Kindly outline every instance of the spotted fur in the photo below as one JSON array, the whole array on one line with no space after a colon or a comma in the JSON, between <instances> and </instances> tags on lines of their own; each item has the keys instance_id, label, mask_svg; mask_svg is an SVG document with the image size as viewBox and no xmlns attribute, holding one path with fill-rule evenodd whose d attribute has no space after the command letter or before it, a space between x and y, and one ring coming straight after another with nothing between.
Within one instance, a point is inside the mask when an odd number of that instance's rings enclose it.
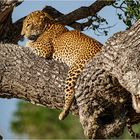
<instances>
[{"instance_id":1,"label":"spotted fur","mask_svg":"<svg viewBox=\"0 0 140 140\"><path fill-rule=\"evenodd\" d=\"M63 110L59 117L60 120L63 120L68 114L74 98L74 92L75 94L74 87L77 79L79 75L83 69L86 63L100 51L102 45L97 41L96 40L89 37L79 31L75 30L70 31L63 25L54 21L50 16L44 12L40 11L36 11L27 16L23 23L22 33L20 33L29 39L33 39L32 41L28 42L27 46L32 48L37 54L37 55L42 56L46 58L50 58L51 57L62 62L66 63L69 67L68 75L65 83L65 102Z\"/></svg>"}]
</instances>

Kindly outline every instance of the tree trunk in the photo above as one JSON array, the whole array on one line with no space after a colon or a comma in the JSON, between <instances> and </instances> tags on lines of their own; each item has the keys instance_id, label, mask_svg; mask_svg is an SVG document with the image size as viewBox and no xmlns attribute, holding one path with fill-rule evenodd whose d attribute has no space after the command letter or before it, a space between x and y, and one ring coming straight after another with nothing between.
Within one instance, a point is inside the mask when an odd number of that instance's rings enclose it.
<instances>
[{"instance_id":1,"label":"tree trunk","mask_svg":"<svg viewBox=\"0 0 140 140\"><path fill-rule=\"evenodd\" d=\"M88 64L85 68L77 83L77 87L76 93L77 103L79 108L79 112L80 120L84 128L86 135L90 136L90 138L110 138L108 137L120 135L123 130L127 118L131 118L131 123L139 123L140 115L136 113L132 106L131 96L134 95L139 94L139 81L140 77L139 70L140 61L139 63L140 47L140 19L132 28L126 31L117 33L107 41L101 53L97 56L90 62ZM96 130L93 126L94 126L93 120L96 120L94 116L98 116L97 121L101 123L95 123ZM95 137L93 135L95 130L98 132ZM107 111L108 115L103 117L103 114L106 114ZM97 112L94 106L94 103L97 108ZM101 110L98 115L97 114L99 109ZM91 101L94 97L95 101ZM109 123L108 121L113 121ZM108 118L107 122L106 118ZM110 118L109 116L110 113Z\"/></svg>"},{"instance_id":2,"label":"tree trunk","mask_svg":"<svg viewBox=\"0 0 140 140\"><path fill-rule=\"evenodd\" d=\"M18 26L20 22L17 24L16 25L12 23L12 17L11 17L14 7L17 6L23 2L20 0L2 0L4 1L0 1L0 42L16 43L17 43L20 37L20 35L21 27L16 27Z\"/></svg>"},{"instance_id":3,"label":"tree trunk","mask_svg":"<svg viewBox=\"0 0 140 140\"><path fill-rule=\"evenodd\" d=\"M138 53L139 49L136 49L136 46L139 46L139 39L128 48L127 44L132 38L130 34L134 36L136 35L139 37L138 27L140 26L140 21L138 21L133 28L125 32L117 34L108 41L103 49L103 51L90 61L85 68L78 79L75 91L76 91L76 101L72 108L72 112L78 115L79 110L79 115L80 121L84 129L85 135L91 138L108 138L112 136L116 136L121 134L125 125L126 116L125 115L127 111L127 117L130 117L133 123L138 123L140 118L135 112L132 107L131 100L131 95L133 93L128 87L123 84L123 88L120 84L123 77L119 79L122 70L124 75L126 74L122 67L118 67L120 66L122 61L119 61L115 67L116 62L113 58L113 54L115 54L115 58L123 60L127 60L125 65L131 67L130 65L135 64L135 70L138 65L137 60L138 56L130 63L130 57L126 58L126 55L117 55L114 50L118 45L111 45L117 43L123 44L118 49L119 54L124 53L124 50L129 50L130 54L133 50L134 56ZM0 54L0 67L1 71L0 76L0 88L1 90L0 97L5 98L17 98L24 99L32 103L39 104L52 108L62 108L64 99L64 82L68 68L64 64L51 60L47 60L38 57L31 53L31 52L28 48L24 48L9 44L1 44ZM124 36L125 35L130 37L127 42L123 40L122 42L120 38L121 34ZM131 79L124 82L131 86ZM133 29L133 34L131 33ZM113 74L113 76L109 74Z\"/></svg>"},{"instance_id":4,"label":"tree trunk","mask_svg":"<svg viewBox=\"0 0 140 140\"><path fill-rule=\"evenodd\" d=\"M75 89L75 101L71 108L71 112L76 115L79 115L79 119L81 123L84 130L85 135L89 138L108 138L118 136L120 136L122 133L126 124L126 119L130 118L133 124L140 122L140 115L136 113L132 106L131 96L139 93L139 81L140 77L139 70L140 38L140 19L132 28L124 32L117 33L107 41L101 52L88 63L79 77L76 84ZM30 49L11 44L7 44L1 43L0 46L0 98L14 98L23 99L30 102L34 104L41 105L51 108L62 109L64 102L64 82L67 75L68 68L65 64L52 60L48 60L39 57L32 53ZM0 23L0 25L1 26L4 24ZM9 39L7 42L12 39Z\"/></svg>"}]
</instances>

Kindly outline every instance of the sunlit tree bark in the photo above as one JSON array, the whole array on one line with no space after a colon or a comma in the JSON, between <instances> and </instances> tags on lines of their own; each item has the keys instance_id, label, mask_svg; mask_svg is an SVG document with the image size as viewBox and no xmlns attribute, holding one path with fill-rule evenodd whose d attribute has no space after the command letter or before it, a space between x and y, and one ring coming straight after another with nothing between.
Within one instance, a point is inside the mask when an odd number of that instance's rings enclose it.
<instances>
[{"instance_id":1,"label":"sunlit tree bark","mask_svg":"<svg viewBox=\"0 0 140 140\"><path fill-rule=\"evenodd\" d=\"M108 40L100 53L87 64L78 79L75 89L75 101L72 106L71 111L74 114L78 116L84 130L85 136L89 138L108 138L121 135L126 124L126 119L130 118L133 124L140 122L140 115L136 113L132 106L131 96L139 93L139 88L137 88L139 84L139 75L140 33L140 19L131 29L116 34ZM30 49L14 45L20 37L20 31L22 23L22 19L13 24L11 21L11 14L14 6L20 2L17 1L11 2L7 9L5 3L0 2L2 11L0 14L0 19L3 19L3 22L0 22L0 35L1 39L0 50L0 98L16 98L25 100L37 105L42 105L51 108L62 109L64 101L64 82L67 74L68 68L65 64L52 60L46 60L33 54ZM4 32L3 30L6 20L10 28ZM107 3L101 6L97 12L107 5L111 4L108 0ZM10 32L15 34L15 36L8 36ZM79 24L74 20L72 26L75 24ZM13 31L14 28L17 28L16 32ZM8 13L4 16L1 16L5 13ZM62 16L63 19L66 16ZM97 3L101 1L98 0Z\"/></svg>"}]
</instances>

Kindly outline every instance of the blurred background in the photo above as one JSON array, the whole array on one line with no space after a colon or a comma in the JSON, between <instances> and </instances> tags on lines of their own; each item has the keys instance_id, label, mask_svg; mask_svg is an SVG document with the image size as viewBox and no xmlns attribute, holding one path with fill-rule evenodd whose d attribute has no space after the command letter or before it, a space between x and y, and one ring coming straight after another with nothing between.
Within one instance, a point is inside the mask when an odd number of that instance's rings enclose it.
<instances>
[{"instance_id":1,"label":"blurred background","mask_svg":"<svg viewBox=\"0 0 140 140\"><path fill-rule=\"evenodd\" d=\"M58 114L59 114L57 110L52 110L42 107L36 106L26 102L20 100L14 99L0 99L0 134L6 139L29 139L33 138L42 139L40 138L49 139L85 139L82 128L79 122L78 118L75 117L71 115L69 115L65 121L59 121L58 118ZM25 0L22 4L15 8L12 16L13 18L13 22L29 14L30 12L44 8L46 4L47 5L51 6L63 13L66 14L82 6L88 6L94 2L94 0L69 0L71 1L65 0L52 0L45 0L33 1ZM92 37L97 39L99 41L104 44L108 38L118 31L122 31L126 29L126 25L121 21L119 20L115 9L110 6L111 7L106 7L98 13L100 14L100 15L106 19L107 19L109 25L113 27L108 30L108 35L95 35L95 33L90 29L83 31L86 34ZM126 132L124 132L124 135L120 138L126 138L126 139L130 138ZM135 131L140 131L140 127L135 127ZM20 46L24 45L24 42L19 42Z\"/></svg>"}]
</instances>

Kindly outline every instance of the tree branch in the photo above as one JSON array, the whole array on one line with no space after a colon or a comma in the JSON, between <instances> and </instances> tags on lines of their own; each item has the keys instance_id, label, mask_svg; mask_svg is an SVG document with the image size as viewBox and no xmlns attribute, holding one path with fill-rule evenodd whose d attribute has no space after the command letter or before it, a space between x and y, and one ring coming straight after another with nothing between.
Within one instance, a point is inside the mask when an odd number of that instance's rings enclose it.
<instances>
[{"instance_id":1,"label":"tree branch","mask_svg":"<svg viewBox=\"0 0 140 140\"><path fill-rule=\"evenodd\" d=\"M64 15L60 17L58 17L58 21L65 25L69 25L78 20L89 17L90 16L95 16L100 10L106 6L113 4L115 1L116 0L108 0L104 1L100 0L98 0L92 4L88 7L82 7L77 9L66 15Z\"/></svg>"},{"instance_id":2,"label":"tree branch","mask_svg":"<svg viewBox=\"0 0 140 140\"><path fill-rule=\"evenodd\" d=\"M79 8L76 10L66 15L65 15L54 8L50 6L46 6L43 10L44 11L51 15L53 18L57 19L57 21L65 25L67 25L75 29L82 31L84 30L84 28L88 27L95 21L93 20L89 20L88 22L82 23L76 22L77 20L89 17L90 16L95 16L100 10L106 6L113 4L115 1L116 0L107 1L109 0L104 1L100 0L97 0L96 2L92 4L88 7L83 7ZM24 18L21 19L17 21L17 22L13 24L13 27L16 32L14 35L14 38L12 40L15 44L20 38L20 37L19 33L21 32L22 22Z\"/></svg>"},{"instance_id":3,"label":"tree branch","mask_svg":"<svg viewBox=\"0 0 140 140\"><path fill-rule=\"evenodd\" d=\"M43 8L43 11L47 13L53 17L55 19L59 17L63 16L65 15L54 8L50 6L45 6L45 8ZM70 25L69 26L71 27L78 30L83 30L84 29L81 23L75 21Z\"/></svg>"},{"instance_id":4,"label":"tree branch","mask_svg":"<svg viewBox=\"0 0 140 140\"><path fill-rule=\"evenodd\" d=\"M0 4L0 41L5 42L9 42L9 43L13 41L13 43L17 43L17 39L15 42L15 37L17 29L16 31L15 28L13 28L12 18L11 17L13 10L14 7L17 6L23 2L19 0L4 0L6 1L1 1Z\"/></svg>"},{"instance_id":5,"label":"tree branch","mask_svg":"<svg viewBox=\"0 0 140 140\"><path fill-rule=\"evenodd\" d=\"M127 50L128 49L133 50L133 46L137 46L135 43L131 44L132 47L128 47L127 44L128 41L132 41L132 37L136 35L139 36L139 33L137 28L137 24L140 25L140 21L131 29L123 33L120 33L119 37L115 37L110 41L112 42L108 41L106 48L89 62L85 67L83 71L77 81L75 89L75 96L76 100L71 109L72 114L79 115L80 121L83 127L85 135L90 138L108 138L121 135L126 124L126 119L130 118L133 124L140 122L140 115L136 113L132 107L131 98L131 93L127 91L124 87L122 87L116 78L110 75L112 69L106 69L117 64L111 59L106 59L108 54L112 54L109 58L113 58L113 54L115 55L115 58L122 58L126 55L118 55L114 53L114 49L117 48L114 44L116 42L122 42L121 47L119 47L119 53L124 52L125 46ZM15 45L5 44L1 44L0 47L0 97L5 98L18 98L23 99L35 104L39 104L50 108L54 108L61 109L63 105L64 101L64 82L68 68L68 67L61 63L51 60L47 60L38 57L31 53L31 51L27 48L23 48ZM127 34L127 41L120 40L120 36L124 36L124 34ZM117 67L117 73L119 76L122 67ZM131 80L126 81L131 85ZM126 61L126 63L130 66L129 61ZM129 36L132 34L132 30L133 28L133 36ZM107 71L103 70L104 67ZM134 50L137 51L138 48Z\"/></svg>"},{"instance_id":6,"label":"tree branch","mask_svg":"<svg viewBox=\"0 0 140 140\"><path fill-rule=\"evenodd\" d=\"M126 124L126 119L130 118L133 124L140 122L140 115L136 113L132 106L131 99L131 95L135 94L139 94L139 85L140 73L139 75L140 67L139 60L140 52L139 47L140 49L140 19L131 29L124 32L119 33L115 35L110 39L108 41L102 51L88 63L83 71L79 77L75 89L75 101L71 109L71 112L76 115L78 115L86 136L93 139L96 138L108 138L121 135ZM30 102L35 104L39 104L51 108L55 108L60 109L63 107L64 99L64 81L67 75L68 67L61 63L51 60L47 60L40 58L36 56L27 48L20 47L15 45L7 44L0 44L0 98L16 98L23 99ZM95 13L100 9L104 7L102 6L113 1L103 1L97 0L95 4L100 3L101 7L96 6ZM90 15L92 13L85 8L81 8L82 12L87 10ZM94 6L94 4L90 6L91 10ZM71 16L69 14L68 14L69 19ZM84 17L87 13L83 15Z\"/></svg>"},{"instance_id":7,"label":"tree branch","mask_svg":"<svg viewBox=\"0 0 140 140\"><path fill-rule=\"evenodd\" d=\"M122 86L126 88L132 95L139 95L140 93L140 50L140 20L138 20L132 28L124 32L115 34L112 38L110 38L108 42L106 44L104 49L102 53L103 55L104 66L107 71L108 71L118 79Z\"/></svg>"},{"instance_id":8,"label":"tree branch","mask_svg":"<svg viewBox=\"0 0 140 140\"><path fill-rule=\"evenodd\" d=\"M0 140L4 139L3 138L0 134Z\"/></svg>"},{"instance_id":9,"label":"tree branch","mask_svg":"<svg viewBox=\"0 0 140 140\"><path fill-rule=\"evenodd\" d=\"M87 24L88 23L83 23L75 22L78 20L89 17L90 16L96 16L96 15L100 10L106 6L111 5L116 1L114 0L108 0L104 1L100 0L98 0L92 4L88 7L82 7L75 10L66 15L65 15L54 8L50 6L47 6L42 10L48 13L54 18L55 18L61 23L65 25L71 26L73 28L81 31L84 30L85 27L89 27L91 24L91 22Z\"/></svg>"},{"instance_id":10,"label":"tree branch","mask_svg":"<svg viewBox=\"0 0 140 140\"><path fill-rule=\"evenodd\" d=\"M0 78L0 88L1 90L0 97L13 98L13 97L26 100L31 102L35 104L39 104L53 108L58 108L58 109L62 108L64 100L64 91L63 93L64 86L64 82L68 68L63 64L52 61L48 61L42 58L37 57L33 54L26 48L19 47L15 45L10 45L1 44L0 47L1 48L0 53L0 71L1 69ZM53 87L55 86L56 88Z\"/></svg>"}]
</instances>

